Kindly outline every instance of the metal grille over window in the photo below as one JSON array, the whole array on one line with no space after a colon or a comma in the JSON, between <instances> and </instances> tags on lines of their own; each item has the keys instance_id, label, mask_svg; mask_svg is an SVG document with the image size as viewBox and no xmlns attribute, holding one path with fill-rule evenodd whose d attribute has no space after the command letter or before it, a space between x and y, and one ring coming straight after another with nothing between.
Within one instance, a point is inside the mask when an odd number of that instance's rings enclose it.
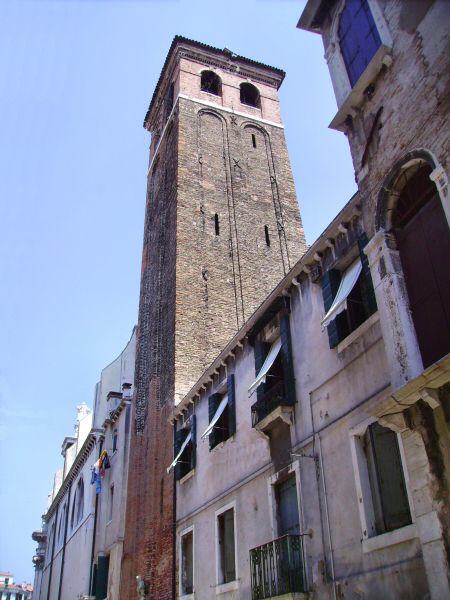
<instances>
[{"instance_id":1,"label":"metal grille over window","mask_svg":"<svg viewBox=\"0 0 450 600\"><path fill-rule=\"evenodd\" d=\"M369 6L367 0L348 0L345 5L340 18L338 31L341 50L351 85L353 87L370 62L381 44L381 40L377 29Z\"/></svg>"}]
</instances>

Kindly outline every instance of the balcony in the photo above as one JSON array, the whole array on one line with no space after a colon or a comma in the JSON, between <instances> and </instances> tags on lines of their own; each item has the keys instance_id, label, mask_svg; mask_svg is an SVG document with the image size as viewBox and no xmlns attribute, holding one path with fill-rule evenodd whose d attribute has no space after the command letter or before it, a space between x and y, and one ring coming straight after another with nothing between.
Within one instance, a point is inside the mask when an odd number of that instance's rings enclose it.
<instances>
[{"instance_id":1,"label":"balcony","mask_svg":"<svg viewBox=\"0 0 450 600\"><path fill-rule=\"evenodd\" d=\"M262 431L270 429L270 425L275 419L280 418L290 424L291 413L293 412L293 403L288 400L285 394L284 382L280 381L275 384L255 403L251 407L252 427Z\"/></svg>"},{"instance_id":2,"label":"balcony","mask_svg":"<svg viewBox=\"0 0 450 600\"><path fill-rule=\"evenodd\" d=\"M298 535L285 535L268 543L250 550L250 557L252 600L260 600L268 598L276 598L282 596L293 599L306 598L305 580L302 551L302 538Z\"/></svg>"}]
</instances>

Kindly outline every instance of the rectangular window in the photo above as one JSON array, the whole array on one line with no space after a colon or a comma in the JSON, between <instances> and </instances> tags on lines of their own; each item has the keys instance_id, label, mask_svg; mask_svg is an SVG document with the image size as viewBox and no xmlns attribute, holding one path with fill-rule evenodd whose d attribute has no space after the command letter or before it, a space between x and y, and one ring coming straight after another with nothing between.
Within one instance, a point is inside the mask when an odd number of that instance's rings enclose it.
<instances>
[{"instance_id":1,"label":"rectangular window","mask_svg":"<svg viewBox=\"0 0 450 600\"><path fill-rule=\"evenodd\" d=\"M218 542L218 554L219 562L218 567L219 584L224 584L236 580L235 549L234 512L234 507L218 515L217 520Z\"/></svg>"},{"instance_id":2,"label":"rectangular window","mask_svg":"<svg viewBox=\"0 0 450 600\"><path fill-rule=\"evenodd\" d=\"M117 451L118 433L117 429L115 429L113 433L113 445L112 449L113 453Z\"/></svg>"},{"instance_id":3,"label":"rectangular window","mask_svg":"<svg viewBox=\"0 0 450 600\"><path fill-rule=\"evenodd\" d=\"M208 400L209 421L209 425L202 435L202 438L209 437L209 446L211 450L220 443L225 441L233 435L236 431L235 381L234 373L227 377L227 390L223 393L216 393L211 395Z\"/></svg>"},{"instance_id":4,"label":"rectangular window","mask_svg":"<svg viewBox=\"0 0 450 600\"><path fill-rule=\"evenodd\" d=\"M376 534L382 534L408 525L412 522L399 448L397 436L395 432L376 423L369 426L364 437L364 450L366 455Z\"/></svg>"},{"instance_id":5,"label":"rectangular window","mask_svg":"<svg viewBox=\"0 0 450 600\"><path fill-rule=\"evenodd\" d=\"M181 541L181 594L183 595L192 594L194 590L194 573L193 550L193 532L192 530L182 535Z\"/></svg>"},{"instance_id":6,"label":"rectangular window","mask_svg":"<svg viewBox=\"0 0 450 600\"><path fill-rule=\"evenodd\" d=\"M108 522L112 521L113 515L113 511L114 491L114 486L113 484L110 488L109 506L108 513Z\"/></svg>"},{"instance_id":7,"label":"rectangular window","mask_svg":"<svg viewBox=\"0 0 450 600\"><path fill-rule=\"evenodd\" d=\"M196 415L192 414L182 426L174 431L174 459L167 469L168 474L174 468L175 478L177 481L181 479L195 468L196 460Z\"/></svg>"},{"instance_id":8,"label":"rectangular window","mask_svg":"<svg viewBox=\"0 0 450 600\"><path fill-rule=\"evenodd\" d=\"M322 291L325 311L325 315L322 321L322 325L327 327L330 348L334 348L353 331L377 311L377 306L367 257L363 250L367 242L367 237L364 233L358 240L359 256L344 272L336 269L331 269L325 272L322 278Z\"/></svg>"}]
</instances>

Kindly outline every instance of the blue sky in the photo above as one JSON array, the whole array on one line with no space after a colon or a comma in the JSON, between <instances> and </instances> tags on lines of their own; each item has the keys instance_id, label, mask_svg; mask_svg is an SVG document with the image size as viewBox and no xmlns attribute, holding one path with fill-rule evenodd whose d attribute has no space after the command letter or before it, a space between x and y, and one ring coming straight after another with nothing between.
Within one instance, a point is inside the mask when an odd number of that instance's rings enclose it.
<instances>
[{"instance_id":1,"label":"blue sky","mask_svg":"<svg viewBox=\"0 0 450 600\"><path fill-rule=\"evenodd\" d=\"M141 124L173 35L181 34L287 70L280 94L287 139L307 240L311 244L356 189L346 137L326 128L337 110L320 37L295 28L304 3L300 0L48 0L0 0L0 113L2 117L0 153L0 275L1 279L0 312L0 458L2 481L0 488L0 570L12 570L18 580L33 580L34 572L31 561L35 546L29 534L39 526L54 471L61 466L60 446L63 438L73 432L76 405L84 401L91 405L94 387L100 372L123 348L137 319L138 295L149 136Z\"/></svg>"}]
</instances>

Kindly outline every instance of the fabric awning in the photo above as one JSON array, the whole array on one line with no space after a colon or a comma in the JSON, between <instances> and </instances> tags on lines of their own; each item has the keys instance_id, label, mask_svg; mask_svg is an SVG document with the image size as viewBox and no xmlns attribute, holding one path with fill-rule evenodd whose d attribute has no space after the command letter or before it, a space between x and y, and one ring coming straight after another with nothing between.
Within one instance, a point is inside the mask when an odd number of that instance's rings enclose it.
<instances>
[{"instance_id":1,"label":"fabric awning","mask_svg":"<svg viewBox=\"0 0 450 600\"><path fill-rule=\"evenodd\" d=\"M177 455L174 459L170 466L166 469L168 474L171 470L171 469L175 467L179 460L188 443L190 442L192 436L192 432L189 432L189 433L185 439Z\"/></svg>"},{"instance_id":2,"label":"fabric awning","mask_svg":"<svg viewBox=\"0 0 450 600\"><path fill-rule=\"evenodd\" d=\"M228 395L225 395L222 399L212 419L207 428L204 432L201 437L203 439L207 436L209 436L218 420L222 414L226 407L228 402Z\"/></svg>"},{"instance_id":3,"label":"fabric awning","mask_svg":"<svg viewBox=\"0 0 450 600\"><path fill-rule=\"evenodd\" d=\"M253 394L254 391L263 383L265 383L267 374L269 370L273 364L281 348L281 340L279 337L272 345L266 358L261 369L258 374L256 378L249 388L249 395Z\"/></svg>"},{"instance_id":4,"label":"fabric awning","mask_svg":"<svg viewBox=\"0 0 450 600\"><path fill-rule=\"evenodd\" d=\"M341 280L337 293L329 310L328 310L321 323L323 327L328 326L333 319L347 308L347 298L355 285L362 269L362 264L359 258L349 266L343 274Z\"/></svg>"}]
</instances>

